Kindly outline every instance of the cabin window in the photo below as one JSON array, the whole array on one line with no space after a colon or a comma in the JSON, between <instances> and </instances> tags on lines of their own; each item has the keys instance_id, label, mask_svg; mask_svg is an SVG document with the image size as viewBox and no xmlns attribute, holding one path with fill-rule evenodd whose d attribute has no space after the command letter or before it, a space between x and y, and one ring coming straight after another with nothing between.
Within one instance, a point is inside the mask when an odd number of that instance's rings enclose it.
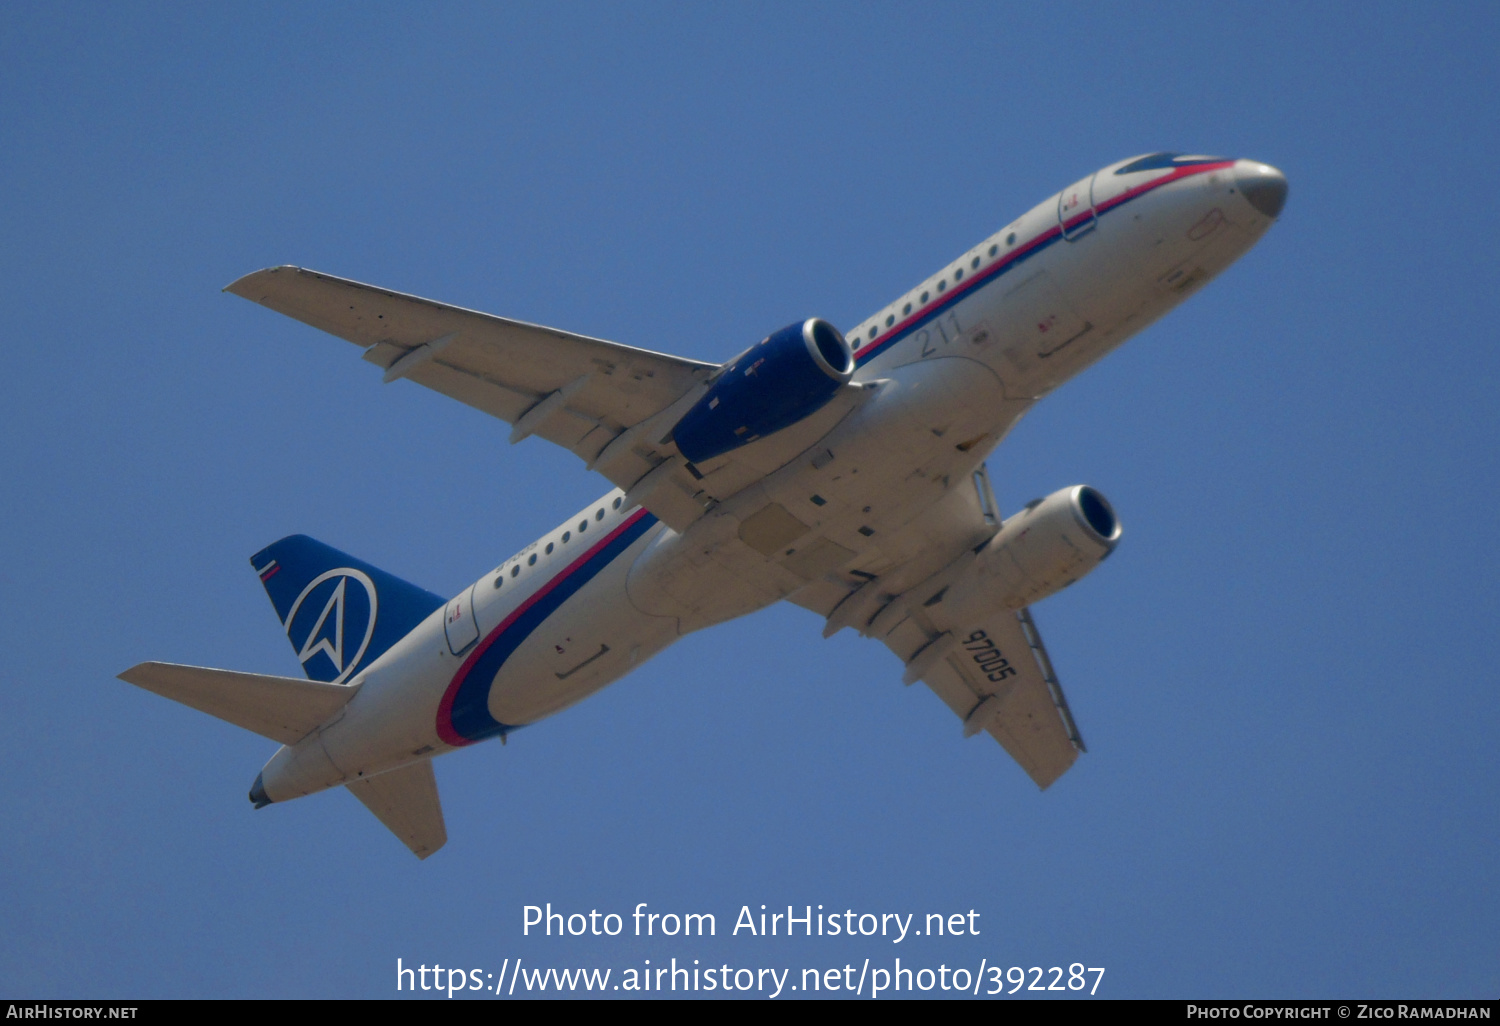
<instances>
[{"instance_id":1,"label":"cabin window","mask_svg":"<svg viewBox=\"0 0 1500 1026\"><path fill-rule=\"evenodd\" d=\"M912 308L912 304L908 302L904 305L903 310L903 315L907 315L911 313Z\"/></svg>"},{"instance_id":2,"label":"cabin window","mask_svg":"<svg viewBox=\"0 0 1500 1026\"><path fill-rule=\"evenodd\" d=\"M546 546L545 553L550 555L554 549L554 543L549 542Z\"/></svg>"},{"instance_id":3,"label":"cabin window","mask_svg":"<svg viewBox=\"0 0 1500 1026\"><path fill-rule=\"evenodd\" d=\"M498 590L500 589L503 583L503 574L496 577L493 583L493 587Z\"/></svg>"},{"instance_id":4,"label":"cabin window","mask_svg":"<svg viewBox=\"0 0 1500 1026\"><path fill-rule=\"evenodd\" d=\"M928 300L929 296L929 293L924 291L920 297L920 302L925 304Z\"/></svg>"},{"instance_id":5,"label":"cabin window","mask_svg":"<svg viewBox=\"0 0 1500 1026\"><path fill-rule=\"evenodd\" d=\"M604 510L602 507L596 511L595 520L598 521L602 521L604 514Z\"/></svg>"},{"instance_id":6,"label":"cabin window","mask_svg":"<svg viewBox=\"0 0 1500 1026\"><path fill-rule=\"evenodd\" d=\"M534 566L537 560L537 554L533 553L528 557L527 564L529 566Z\"/></svg>"},{"instance_id":7,"label":"cabin window","mask_svg":"<svg viewBox=\"0 0 1500 1026\"><path fill-rule=\"evenodd\" d=\"M971 268L977 270L980 265L980 257L976 256L971 260Z\"/></svg>"},{"instance_id":8,"label":"cabin window","mask_svg":"<svg viewBox=\"0 0 1500 1026\"><path fill-rule=\"evenodd\" d=\"M513 578L518 576L520 572L520 566L521 565L517 564L512 566L510 574Z\"/></svg>"},{"instance_id":9,"label":"cabin window","mask_svg":"<svg viewBox=\"0 0 1500 1026\"><path fill-rule=\"evenodd\" d=\"M954 273L955 282L961 281L964 275L964 271L962 268L958 268Z\"/></svg>"},{"instance_id":10,"label":"cabin window","mask_svg":"<svg viewBox=\"0 0 1500 1026\"><path fill-rule=\"evenodd\" d=\"M617 510L621 507L622 497L617 497L613 500L612 507Z\"/></svg>"},{"instance_id":11,"label":"cabin window","mask_svg":"<svg viewBox=\"0 0 1500 1026\"><path fill-rule=\"evenodd\" d=\"M581 534L585 532L588 526L588 522L585 518L585 520L581 520L578 526L578 532Z\"/></svg>"},{"instance_id":12,"label":"cabin window","mask_svg":"<svg viewBox=\"0 0 1500 1026\"><path fill-rule=\"evenodd\" d=\"M1007 236L1006 243L1007 246L1010 246L1014 244L1016 240L1016 234L1013 232Z\"/></svg>"},{"instance_id":13,"label":"cabin window","mask_svg":"<svg viewBox=\"0 0 1500 1026\"><path fill-rule=\"evenodd\" d=\"M876 337L877 333L877 327L871 326L868 333L868 337L872 340Z\"/></svg>"},{"instance_id":14,"label":"cabin window","mask_svg":"<svg viewBox=\"0 0 1500 1026\"><path fill-rule=\"evenodd\" d=\"M939 282L937 289L939 293L945 292L946 286L946 280L944 279Z\"/></svg>"},{"instance_id":15,"label":"cabin window","mask_svg":"<svg viewBox=\"0 0 1500 1026\"><path fill-rule=\"evenodd\" d=\"M996 256L998 251L998 245L993 245L993 244L989 247L988 254L991 258L992 257Z\"/></svg>"},{"instance_id":16,"label":"cabin window","mask_svg":"<svg viewBox=\"0 0 1500 1026\"><path fill-rule=\"evenodd\" d=\"M886 327L891 327L894 322L894 315L888 315L885 321Z\"/></svg>"},{"instance_id":17,"label":"cabin window","mask_svg":"<svg viewBox=\"0 0 1500 1026\"><path fill-rule=\"evenodd\" d=\"M571 533L565 531L562 537L562 541L565 545L570 539Z\"/></svg>"}]
</instances>

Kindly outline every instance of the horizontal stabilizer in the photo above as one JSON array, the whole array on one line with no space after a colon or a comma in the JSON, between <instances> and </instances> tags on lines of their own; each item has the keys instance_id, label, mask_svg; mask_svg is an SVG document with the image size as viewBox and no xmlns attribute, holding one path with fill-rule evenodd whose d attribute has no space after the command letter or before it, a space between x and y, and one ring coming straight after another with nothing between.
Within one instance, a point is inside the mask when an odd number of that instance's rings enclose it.
<instances>
[{"instance_id":1,"label":"horizontal stabilizer","mask_svg":"<svg viewBox=\"0 0 1500 1026\"><path fill-rule=\"evenodd\" d=\"M357 798L420 859L424 859L446 844L447 836L434 773L430 758L348 785L347 789Z\"/></svg>"},{"instance_id":2,"label":"horizontal stabilizer","mask_svg":"<svg viewBox=\"0 0 1500 1026\"><path fill-rule=\"evenodd\" d=\"M329 719L350 700L358 688L283 677L158 662L144 662L123 672L120 679L284 744L294 744Z\"/></svg>"}]
</instances>

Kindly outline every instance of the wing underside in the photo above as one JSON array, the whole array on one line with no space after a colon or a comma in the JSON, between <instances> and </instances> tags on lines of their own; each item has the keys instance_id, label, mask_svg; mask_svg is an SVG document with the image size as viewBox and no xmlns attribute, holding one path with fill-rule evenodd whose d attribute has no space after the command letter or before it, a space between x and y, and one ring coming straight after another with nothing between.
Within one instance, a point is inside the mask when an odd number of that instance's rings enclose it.
<instances>
[{"instance_id":1,"label":"wing underside","mask_svg":"<svg viewBox=\"0 0 1500 1026\"><path fill-rule=\"evenodd\" d=\"M825 637L847 626L882 642L905 664L904 683L924 682L961 720L963 737L985 732L999 742L1039 787L1046 789L1071 767L1084 746L1030 611L997 609L976 623L955 624L945 620L940 595L963 568L971 550L988 539L997 527L987 474L982 469L975 475L972 489L955 488L951 496L908 528L918 540L909 559L870 579L826 579L794 595L791 600L826 617Z\"/></svg>"},{"instance_id":2,"label":"wing underside","mask_svg":"<svg viewBox=\"0 0 1500 1026\"><path fill-rule=\"evenodd\" d=\"M678 530L702 515L705 504L702 491L667 436L672 425L704 391L717 366L453 306L296 267L278 267L252 273L230 284L226 290L362 347L365 360L385 369L385 381L408 379L513 425L512 442L534 435L564 446L622 489L638 488L647 475L660 469L642 503Z\"/></svg>"},{"instance_id":3,"label":"wing underside","mask_svg":"<svg viewBox=\"0 0 1500 1026\"><path fill-rule=\"evenodd\" d=\"M790 427L697 466L684 459L672 437L672 429L712 384L719 366L469 310L297 267L278 267L255 272L232 283L226 290L362 347L364 359L384 369L385 382L406 378L512 425L512 443L534 435L565 447L625 492L630 503L644 506L675 531L682 531L715 505L762 480L822 437L869 394L849 384L821 408Z\"/></svg>"},{"instance_id":4,"label":"wing underside","mask_svg":"<svg viewBox=\"0 0 1500 1026\"><path fill-rule=\"evenodd\" d=\"M910 665L921 659L922 680L962 720L964 736L985 732L998 741L1040 788L1047 788L1072 766L1084 746L1029 610L1001 610L966 630L944 633L934 639L912 620L882 640Z\"/></svg>"}]
</instances>

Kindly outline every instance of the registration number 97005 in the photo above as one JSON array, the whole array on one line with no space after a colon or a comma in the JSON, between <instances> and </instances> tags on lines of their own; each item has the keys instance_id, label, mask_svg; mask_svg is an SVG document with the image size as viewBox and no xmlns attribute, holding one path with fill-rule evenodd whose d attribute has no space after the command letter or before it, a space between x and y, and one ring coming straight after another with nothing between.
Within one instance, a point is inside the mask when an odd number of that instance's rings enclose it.
<instances>
[{"instance_id":1,"label":"registration number 97005","mask_svg":"<svg viewBox=\"0 0 1500 1026\"><path fill-rule=\"evenodd\" d=\"M976 629L963 641L963 646L988 680L997 683L1017 674L1016 670L1003 655L998 647L982 629Z\"/></svg>"}]
</instances>

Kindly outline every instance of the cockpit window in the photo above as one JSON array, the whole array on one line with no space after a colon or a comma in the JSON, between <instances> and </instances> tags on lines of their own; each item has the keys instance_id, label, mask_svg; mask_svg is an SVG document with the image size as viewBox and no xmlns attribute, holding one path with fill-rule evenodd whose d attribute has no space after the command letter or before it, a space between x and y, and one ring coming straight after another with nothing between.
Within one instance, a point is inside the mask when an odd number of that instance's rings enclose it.
<instances>
[{"instance_id":1,"label":"cockpit window","mask_svg":"<svg viewBox=\"0 0 1500 1026\"><path fill-rule=\"evenodd\" d=\"M1151 170L1168 169L1178 167L1217 162L1225 158L1202 155L1187 155L1169 152L1162 152L1135 159L1113 172L1119 175Z\"/></svg>"}]
</instances>

